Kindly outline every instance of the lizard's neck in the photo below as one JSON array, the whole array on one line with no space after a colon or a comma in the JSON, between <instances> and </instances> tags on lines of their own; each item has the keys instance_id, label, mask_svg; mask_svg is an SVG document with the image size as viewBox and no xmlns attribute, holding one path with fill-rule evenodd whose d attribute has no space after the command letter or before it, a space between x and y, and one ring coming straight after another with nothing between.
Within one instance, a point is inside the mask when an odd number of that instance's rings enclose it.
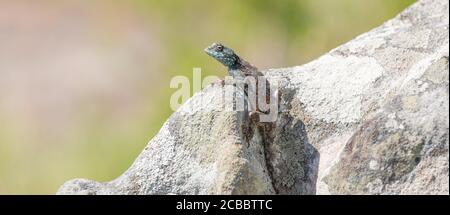
<instances>
[{"instance_id":1,"label":"lizard's neck","mask_svg":"<svg viewBox=\"0 0 450 215\"><path fill-rule=\"evenodd\" d=\"M238 70L242 68L242 61L240 57L236 55L234 56L235 60L234 63L228 66L228 69L229 71L234 70Z\"/></svg>"},{"instance_id":2,"label":"lizard's neck","mask_svg":"<svg viewBox=\"0 0 450 215\"><path fill-rule=\"evenodd\" d=\"M239 64L234 64L228 67L228 69L229 71L234 70L238 70L242 68L243 67Z\"/></svg>"}]
</instances>

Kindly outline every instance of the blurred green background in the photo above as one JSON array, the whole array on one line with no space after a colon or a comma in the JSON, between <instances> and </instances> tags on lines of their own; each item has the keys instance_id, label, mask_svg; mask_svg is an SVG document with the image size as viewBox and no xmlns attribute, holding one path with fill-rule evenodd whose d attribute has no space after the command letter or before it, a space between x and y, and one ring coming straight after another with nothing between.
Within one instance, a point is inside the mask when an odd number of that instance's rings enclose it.
<instances>
[{"instance_id":1,"label":"blurred green background","mask_svg":"<svg viewBox=\"0 0 450 215\"><path fill-rule=\"evenodd\" d=\"M293 66L308 62L337 46L383 23L414 2L410 0L282 0L240 0L212 1L202 0L180 1L133 0L127 1L59 1L55 0L27 1L0 1L0 194L53 194L64 181L77 177L108 181L120 175L134 160L140 151L157 132L163 123L170 115L169 98L176 89L169 89L170 79L177 74L191 77L193 67L201 67L204 75L225 76L227 70L203 53L205 47L215 41L220 41L236 50L250 62L261 69Z\"/></svg>"}]
</instances>

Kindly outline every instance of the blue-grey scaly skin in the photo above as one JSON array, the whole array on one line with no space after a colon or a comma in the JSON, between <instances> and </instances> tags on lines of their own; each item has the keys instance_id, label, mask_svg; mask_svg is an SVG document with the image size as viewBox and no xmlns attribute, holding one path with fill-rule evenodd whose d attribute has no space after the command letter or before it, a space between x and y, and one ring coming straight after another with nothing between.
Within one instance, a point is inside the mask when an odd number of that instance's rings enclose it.
<instances>
[{"instance_id":1,"label":"blue-grey scaly skin","mask_svg":"<svg viewBox=\"0 0 450 215\"><path fill-rule=\"evenodd\" d=\"M219 43L214 43L205 49L206 53L217 60L230 69L234 68L238 65L239 57L235 54L233 50L227 47L226 47Z\"/></svg>"},{"instance_id":2,"label":"blue-grey scaly skin","mask_svg":"<svg viewBox=\"0 0 450 215\"><path fill-rule=\"evenodd\" d=\"M231 49L219 43L214 43L206 48L205 52L228 68L229 75L234 78L238 78L248 76L262 76L262 73L259 72L257 68L251 65L247 62L241 58Z\"/></svg>"}]
</instances>

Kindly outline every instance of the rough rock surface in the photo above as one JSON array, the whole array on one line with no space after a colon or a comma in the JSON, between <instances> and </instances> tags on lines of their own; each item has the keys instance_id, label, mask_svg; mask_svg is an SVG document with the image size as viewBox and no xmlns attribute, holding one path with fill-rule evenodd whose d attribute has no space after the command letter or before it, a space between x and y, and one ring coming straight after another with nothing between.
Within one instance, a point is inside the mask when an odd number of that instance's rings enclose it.
<instances>
[{"instance_id":1,"label":"rough rock surface","mask_svg":"<svg viewBox=\"0 0 450 215\"><path fill-rule=\"evenodd\" d=\"M58 194L294 194L449 194L449 19L448 0L422 0L407 9L395 18L341 46L312 62L302 66L265 71L265 75L271 83L278 83L281 97L279 114L273 133L273 141L269 144L262 144L261 135L256 129L248 143L244 137L243 128L252 128L241 112L222 110L230 101L223 99L224 87L213 85L198 93L172 115L127 171L115 180L108 182L97 182L85 179L74 179L67 182L58 190Z\"/></svg>"}]
</instances>

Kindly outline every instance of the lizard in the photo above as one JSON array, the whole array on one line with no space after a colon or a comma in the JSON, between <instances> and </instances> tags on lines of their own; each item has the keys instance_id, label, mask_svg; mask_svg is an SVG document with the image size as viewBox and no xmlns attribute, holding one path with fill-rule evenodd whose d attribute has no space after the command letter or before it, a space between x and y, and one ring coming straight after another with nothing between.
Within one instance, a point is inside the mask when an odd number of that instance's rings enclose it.
<instances>
[{"instance_id":1,"label":"lizard","mask_svg":"<svg viewBox=\"0 0 450 215\"><path fill-rule=\"evenodd\" d=\"M231 49L225 46L220 43L214 43L206 48L205 52L228 68L228 74L236 80L242 80L246 77L251 76L254 78L256 86L245 86L244 92L248 99L249 93L255 93L257 100L258 98L258 88L260 85L257 80L261 79L266 80L266 88L265 103L268 104L270 100L270 85L268 81L264 78L264 74L255 67L240 57ZM253 115L257 112L266 112L269 110L261 111L261 110L256 101L250 101L251 110L250 114ZM256 102L256 104L252 103Z\"/></svg>"},{"instance_id":2,"label":"lizard","mask_svg":"<svg viewBox=\"0 0 450 215\"><path fill-rule=\"evenodd\" d=\"M213 43L205 49L206 53L227 67L229 75L233 77L233 79L243 79L248 76L253 76L256 81L256 85L253 89L256 94L256 98L258 98L258 86L259 88L258 78L260 78L266 82L266 91L265 100L267 105L270 98L270 83L264 78L264 74L255 67L237 55L232 49L225 46L220 43ZM255 127L262 137L262 141L265 161L269 175L272 181L272 185L275 190L277 190L273 183L272 173L273 171L273 167L269 161L271 158L270 150L267 149L273 142L274 138L275 122L260 122L254 119L258 112L261 113L260 108L255 104L250 104L252 109L247 116L248 110L246 110L246 119L250 119L249 127L243 126L242 129L247 142L248 142L248 147L254 131L251 127ZM253 88L249 86L243 89L248 100L248 90Z\"/></svg>"}]
</instances>

